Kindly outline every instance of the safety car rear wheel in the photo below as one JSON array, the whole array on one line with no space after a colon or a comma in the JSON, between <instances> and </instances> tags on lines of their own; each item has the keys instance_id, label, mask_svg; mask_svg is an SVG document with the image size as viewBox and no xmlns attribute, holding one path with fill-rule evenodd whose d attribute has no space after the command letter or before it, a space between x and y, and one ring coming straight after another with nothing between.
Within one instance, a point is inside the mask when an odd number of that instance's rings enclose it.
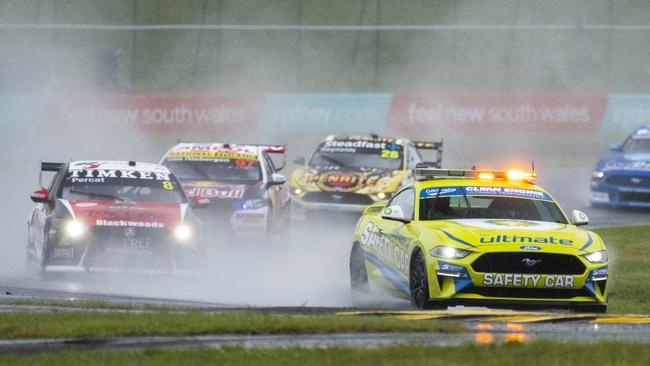
<instances>
[{"instance_id":1,"label":"safety car rear wheel","mask_svg":"<svg viewBox=\"0 0 650 366\"><path fill-rule=\"evenodd\" d=\"M350 285L353 295L357 295L368 292L369 288L368 277L363 251L358 243L355 243L352 247L349 266L350 274Z\"/></svg>"}]
</instances>

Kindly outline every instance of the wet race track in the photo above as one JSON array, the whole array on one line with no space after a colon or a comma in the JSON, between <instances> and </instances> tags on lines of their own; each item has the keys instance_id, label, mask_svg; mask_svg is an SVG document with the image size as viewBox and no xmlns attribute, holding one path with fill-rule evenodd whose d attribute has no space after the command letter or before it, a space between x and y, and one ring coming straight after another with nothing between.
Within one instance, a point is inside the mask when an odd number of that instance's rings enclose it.
<instances>
[{"instance_id":1,"label":"wet race track","mask_svg":"<svg viewBox=\"0 0 650 366\"><path fill-rule=\"evenodd\" d=\"M13 271L0 275L0 291L3 299L49 299L58 300L81 299L97 299L111 302L177 304L209 310L228 308L267 308L298 312L313 308L329 312L348 311L353 305L349 291L348 264L351 236L355 222L354 218L334 220L326 217L316 222L294 222L289 240L260 240L216 242L210 252L210 268L200 276L175 277L119 275L67 276L43 279L36 273ZM542 339L629 340L650 343L650 326L648 318L625 319L608 323L596 321L594 317L565 317L563 313L544 314L532 320L520 315L486 320L483 314L462 314L467 308L458 307L450 309L452 318L466 322L473 332L463 335L410 335L397 339L390 335L382 334L299 337L232 337L148 338L137 340L109 340L100 344L115 347L139 347L149 345L205 345L217 347L234 344L249 347L265 347L295 345L307 346L361 345L374 346L399 342L434 344L457 344L467 341L484 342ZM559 169L540 177L539 184L553 194L567 212L574 208L585 212L590 216L592 227L615 226L650 222L650 211L592 208L588 203L589 170L580 171ZM409 310L408 302L379 296L361 310ZM84 344L74 345L52 342L48 347L90 347ZM28 351L46 345L30 343L19 346ZM438 317L410 315L415 322ZM0 350L7 350L10 344L0 344ZM10 307L0 311L11 311Z\"/></svg>"}]
</instances>

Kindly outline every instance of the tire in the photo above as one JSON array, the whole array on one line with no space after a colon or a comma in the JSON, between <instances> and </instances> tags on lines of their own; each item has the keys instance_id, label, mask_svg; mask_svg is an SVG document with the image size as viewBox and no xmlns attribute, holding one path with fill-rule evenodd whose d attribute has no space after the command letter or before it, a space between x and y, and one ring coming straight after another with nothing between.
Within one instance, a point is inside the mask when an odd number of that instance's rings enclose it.
<instances>
[{"instance_id":1,"label":"tire","mask_svg":"<svg viewBox=\"0 0 650 366\"><path fill-rule=\"evenodd\" d=\"M429 309L433 307L429 300L429 289L428 278L425 259L423 254L418 248L412 256L409 274L409 282L411 303L414 308L419 309Z\"/></svg>"},{"instance_id":2,"label":"tire","mask_svg":"<svg viewBox=\"0 0 650 366\"><path fill-rule=\"evenodd\" d=\"M355 243L352 247L349 266L350 274L350 286L353 296L368 293L369 289L368 276L363 251L359 244Z\"/></svg>"}]
</instances>

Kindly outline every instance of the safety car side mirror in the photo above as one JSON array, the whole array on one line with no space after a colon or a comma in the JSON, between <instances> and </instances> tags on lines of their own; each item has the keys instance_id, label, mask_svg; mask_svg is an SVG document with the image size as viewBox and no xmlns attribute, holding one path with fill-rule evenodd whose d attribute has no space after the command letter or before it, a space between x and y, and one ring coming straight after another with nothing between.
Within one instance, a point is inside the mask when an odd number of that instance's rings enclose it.
<instances>
[{"instance_id":1,"label":"safety car side mirror","mask_svg":"<svg viewBox=\"0 0 650 366\"><path fill-rule=\"evenodd\" d=\"M586 225L590 222L586 214L578 210L573 210L572 213L572 218L571 223L576 226L579 226Z\"/></svg>"},{"instance_id":2,"label":"safety car side mirror","mask_svg":"<svg viewBox=\"0 0 650 366\"><path fill-rule=\"evenodd\" d=\"M296 159L294 161L295 164L302 165L306 165L306 161L304 157L302 156L298 156L300 157L296 157Z\"/></svg>"},{"instance_id":3,"label":"safety car side mirror","mask_svg":"<svg viewBox=\"0 0 650 366\"><path fill-rule=\"evenodd\" d=\"M31 200L36 203L48 203L49 201L49 193L48 189L40 189L33 192L30 197Z\"/></svg>"},{"instance_id":4,"label":"safety car side mirror","mask_svg":"<svg viewBox=\"0 0 650 366\"><path fill-rule=\"evenodd\" d=\"M281 185L285 183L286 182L286 178L284 175L277 173L273 173L271 176L270 184L273 185Z\"/></svg>"},{"instance_id":5,"label":"safety car side mirror","mask_svg":"<svg viewBox=\"0 0 650 366\"><path fill-rule=\"evenodd\" d=\"M622 145L620 144L610 144L609 149L614 152L620 152L622 149Z\"/></svg>"},{"instance_id":6,"label":"safety car side mirror","mask_svg":"<svg viewBox=\"0 0 650 366\"><path fill-rule=\"evenodd\" d=\"M412 220L406 218L401 207L397 205L393 205L387 207L383 209L381 217L384 219L389 220L399 221L404 223L408 223Z\"/></svg>"}]
</instances>

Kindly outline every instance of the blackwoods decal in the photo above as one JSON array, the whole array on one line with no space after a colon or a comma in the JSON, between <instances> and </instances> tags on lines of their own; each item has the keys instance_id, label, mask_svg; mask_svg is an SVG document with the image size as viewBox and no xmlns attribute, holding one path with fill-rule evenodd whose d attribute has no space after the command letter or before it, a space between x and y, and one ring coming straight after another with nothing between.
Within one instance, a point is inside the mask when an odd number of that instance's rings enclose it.
<instances>
[{"instance_id":1,"label":"blackwoods decal","mask_svg":"<svg viewBox=\"0 0 650 366\"><path fill-rule=\"evenodd\" d=\"M398 271L407 274L409 269L408 262L408 253L403 250L392 242L387 236L383 235L373 223L369 222L365 227L360 239L362 245L370 248L382 257L388 260L392 264L394 264Z\"/></svg>"}]
</instances>

